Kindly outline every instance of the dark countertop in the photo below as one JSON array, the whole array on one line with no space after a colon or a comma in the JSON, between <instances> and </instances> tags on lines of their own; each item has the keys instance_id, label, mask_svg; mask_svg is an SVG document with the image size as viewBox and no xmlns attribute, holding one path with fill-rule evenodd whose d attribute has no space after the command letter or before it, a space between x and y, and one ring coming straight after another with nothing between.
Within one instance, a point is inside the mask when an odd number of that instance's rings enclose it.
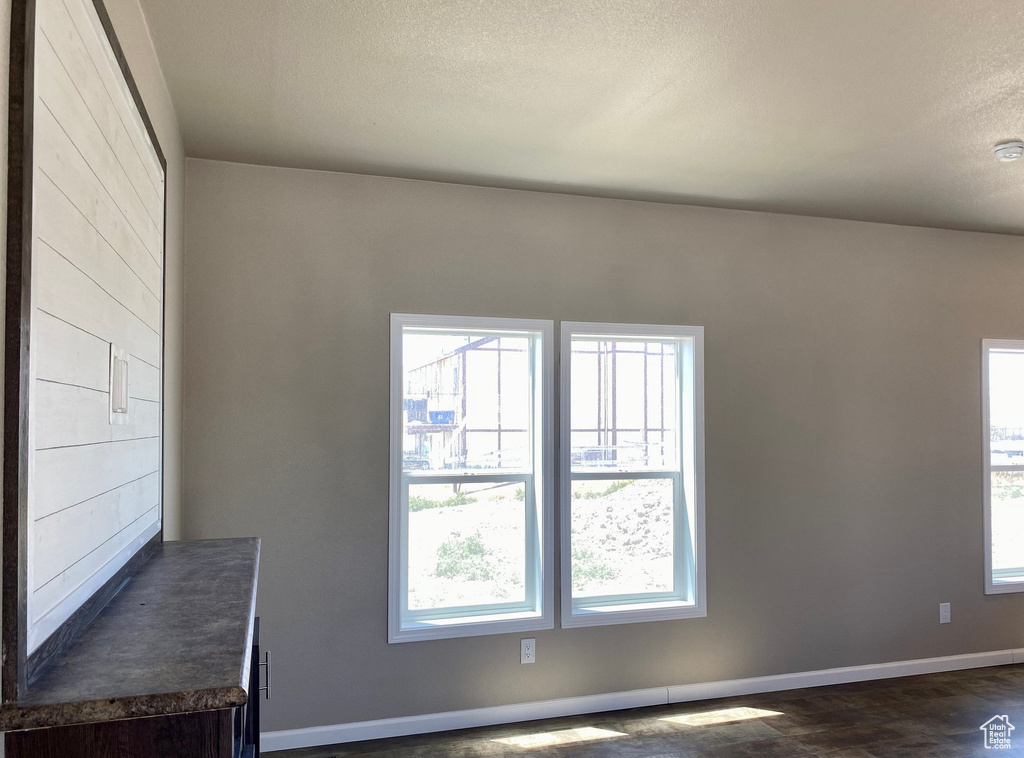
<instances>
[{"instance_id":1,"label":"dark countertop","mask_svg":"<svg viewBox=\"0 0 1024 758\"><path fill-rule=\"evenodd\" d=\"M0 731L16 730L235 707L247 703L260 542L256 537L163 543L145 565L91 623L52 668L17 703L0 706Z\"/></svg>"}]
</instances>

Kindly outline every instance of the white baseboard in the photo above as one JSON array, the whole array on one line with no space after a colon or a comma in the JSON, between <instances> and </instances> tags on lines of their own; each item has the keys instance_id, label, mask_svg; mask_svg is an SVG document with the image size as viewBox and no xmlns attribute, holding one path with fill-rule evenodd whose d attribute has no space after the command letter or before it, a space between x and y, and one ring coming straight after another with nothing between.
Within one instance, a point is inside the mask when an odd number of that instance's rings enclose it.
<instances>
[{"instance_id":1,"label":"white baseboard","mask_svg":"<svg viewBox=\"0 0 1024 758\"><path fill-rule=\"evenodd\" d=\"M672 686L455 711L261 733L261 752L269 752L407 735L428 733L640 707L873 680L1018 663L1024 663L1024 649L1007 650L876 664L740 679Z\"/></svg>"},{"instance_id":2,"label":"white baseboard","mask_svg":"<svg viewBox=\"0 0 1024 758\"><path fill-rule=\"evenodd\" d=\"M1024 661L1024 651L1004 650L1000 651L875 664L724 681L672 686L668 686L669 702L676 703L848 683L1009 664Z\"/></svg>"},{"instance_id":3,"label":"white baseboard","mask_svg":"<svg viewBox=\"0 0 1024 758\"><path fill-rule=\"evenodd\" d=\"M663 687L648 689L514 704L457 711L261 733L261 752L327 745L364 740L486 726L663 704L667 703L667 690Z\"/></svg>"}]
</instances>

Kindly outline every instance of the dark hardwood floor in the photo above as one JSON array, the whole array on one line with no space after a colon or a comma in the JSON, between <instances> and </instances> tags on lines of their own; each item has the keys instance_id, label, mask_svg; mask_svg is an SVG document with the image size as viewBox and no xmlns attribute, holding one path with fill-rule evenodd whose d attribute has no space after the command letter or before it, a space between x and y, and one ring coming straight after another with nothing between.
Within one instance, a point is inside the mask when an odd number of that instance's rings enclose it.
<instances>
[{"instance_id":1,"label":"dark hardwood floor","mask_svg":"<svg viewBox=\"0 0 1024 758\"><path fill-rule=\"evenodd\" d=\"M945 758L951 756L1024 756L1024 665L1014 665L646 708L466 730L274 753L275 758L339 758L354 756L469 758L477 756L589 757L618 756L625 758L758 757L884 758L899 757ZM1018 729L1010 733L1010 749L986 749L981 725L1002 714Z\"/></svg>"}]
</instances>

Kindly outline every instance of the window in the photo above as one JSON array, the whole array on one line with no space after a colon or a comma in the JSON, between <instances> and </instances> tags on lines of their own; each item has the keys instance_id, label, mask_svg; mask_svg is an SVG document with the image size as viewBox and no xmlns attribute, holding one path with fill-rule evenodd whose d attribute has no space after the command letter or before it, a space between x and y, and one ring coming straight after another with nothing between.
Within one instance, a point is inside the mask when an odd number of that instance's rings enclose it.
<instances>
[{"instance_id":1,"label":"window","mask_svg":"<svg viewBox=\"0 0 1024 758\"><path fill-rule=\"evenodd\" d=\"M389 642L396 642L543 629L553 627L553 602L544 576L552 564L552 485L547 460L552 457L550 409L551 405L553 324L549 321L392 314Z\"/></svg>"},{"instance_id":2,"label":"window","mask_svg":"<svg viewBox=\"0 0 1024 758\"><path fill-rule=\"evenodd\" d=\"M689 327L562 322L561 351L561 441L562 627L568 627L706 616L704 577L702 327Z\"/></svg>"},{"instance_id":3,"label":"window","mask_svg":"<svg viewBox=\"0 0 1024 758\"><path fill-rule=\"evenodd\" d=\"M986 566L986 593L1024 592L1024 340L983 340L983 433Z\"/></svg>"}]
</instances>

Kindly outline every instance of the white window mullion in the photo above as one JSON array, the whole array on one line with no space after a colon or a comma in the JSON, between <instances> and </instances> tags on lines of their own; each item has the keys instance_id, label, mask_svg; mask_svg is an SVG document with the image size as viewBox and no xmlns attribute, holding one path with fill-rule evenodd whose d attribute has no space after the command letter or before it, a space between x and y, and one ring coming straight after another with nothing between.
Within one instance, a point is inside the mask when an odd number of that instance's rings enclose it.
<instances>
[{"instance_id":1,"label":"white window mullion","mask_svg":"<svg viewBox=\"0 0 1024 758\"><path fill-rule=\"evenodd\" d=\"M615 470L613 471L572 471L571 476L573 481L608 481L642 479L649 479L668 478L678 475L679 471L667 470Z\"/></svg>"},{"instance_id":2,"label":"white window mullion","mask_svg":"<svg viewBox=\"0 0 1024 758\"><path fill-rule=\"evenodd\" d=\"M442 474L434 475L429 473L411 472L403 474L404 478L412 483L425 484L478 484L512 482L525 482L532 478L531 473L512 471L507 473L495 474L478 474L474 473L452 474Z\"/></svg>"}]
</instances>

